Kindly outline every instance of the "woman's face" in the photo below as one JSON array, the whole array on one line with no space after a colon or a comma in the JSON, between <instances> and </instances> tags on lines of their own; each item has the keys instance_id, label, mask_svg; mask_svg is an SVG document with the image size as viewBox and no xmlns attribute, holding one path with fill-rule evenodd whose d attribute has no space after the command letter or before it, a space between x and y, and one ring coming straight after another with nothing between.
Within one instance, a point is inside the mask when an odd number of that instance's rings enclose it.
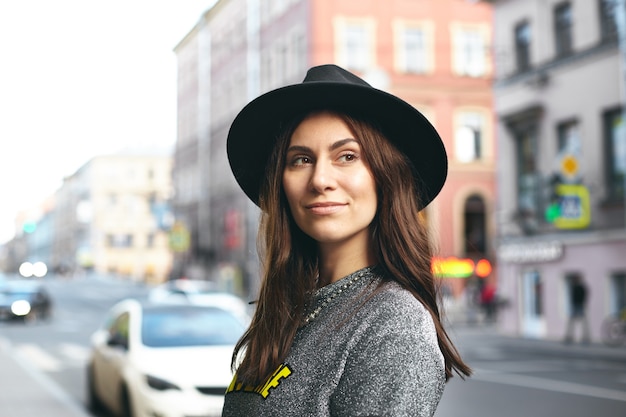
<instances>
[{"instance_id":1,"label":"woman's face","mask_svg":"<svg viewBox=\"0 0 626 417\"><path fill-rule=\"evenodd\" d=\"M374 218L377 208L377 195L375 181L365 161L361 147L344 121L337 116L325 111L307 116L298 126L292 135L286 155L285 167L283 175L283 186L294 220L301 230L321 244L357 243L361 238L365 244L369 238L368 227Z\"/></svg>"}]
</instances>

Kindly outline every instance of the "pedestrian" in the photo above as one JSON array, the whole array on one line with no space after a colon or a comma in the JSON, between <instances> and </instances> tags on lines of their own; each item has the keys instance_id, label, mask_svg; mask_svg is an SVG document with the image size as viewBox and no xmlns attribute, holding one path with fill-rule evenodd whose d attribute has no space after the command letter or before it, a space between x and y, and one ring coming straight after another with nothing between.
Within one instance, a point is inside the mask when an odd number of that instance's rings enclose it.
<instances>
[{"instance_id":1,"label":"pedestrian","mask_svg":"<svg viewBox=\"0 0 626 417\"><path fill-rule=\"evenodd\" d=\"M485 322L491 322L495 321L496 317L497 304L496 291L496 287L491 281L487 280L483 283L482 289L480 291L480 303L483 309L485 317Z\"/></svg>"},{"instance_id":2,"label":"pedestrian","mask_svg":"<svg viewBox=\"0 0 626 417\"><path fill-rule=\"evenodd\" d=\"M586 313L586 307L588 296L588 292L587 287L582 277L578 272L570 276L569 293L570 310L564 339L564 343L568 344L573 342L575 338L575 327L578 322L580 325L582 334L581 337L581 342L586 344L590 342L590 334L589 325Z\"/></svg>"},{"instance_id":3,"label":"pedestrian","mask_svg":"<svg viewBox=\"0 0 626 417\"><path fill-rule=\"evenodd\" d=\"M236 373L226 393L223 416L433 416L446 382L455 372L463 378L471 373L446 333L438 308L439 288L431 269L432 249L423 217L417 213L437 196L447 177L447 158L442 142L434 128L417 110L399 98L372 87L355 75L333 64L310 68L302 83L280 88L259 96L242 109L230 127L227 142L228 161L238 183L249 198L261 208L259 236L263 275L252 323L234 349L232 366Z\"/></svg>"}]
</instances>

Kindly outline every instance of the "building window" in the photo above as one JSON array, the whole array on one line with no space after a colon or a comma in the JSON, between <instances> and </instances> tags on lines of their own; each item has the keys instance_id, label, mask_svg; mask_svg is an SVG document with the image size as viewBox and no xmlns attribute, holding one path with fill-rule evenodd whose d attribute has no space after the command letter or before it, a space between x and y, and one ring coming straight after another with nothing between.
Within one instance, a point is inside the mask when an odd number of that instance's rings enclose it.
<instances>
[{"instance_id":1,"label":"building window","mask_svg":"<svg viewBox=\"0 0 626 417\"><path fill-rule=\"evenodd\" d=\"M617 41L618 37L616 14L617 0L599 0L601 38L603 42Z\"/></svg>"},{"instance_id":2,"label":"building window","mask_svg":"<svg viewBox=\"0 0 626 417\"><path fill-rule=\"evenodd\" d=\"M375 65L374 55L374 30L373 23L368 20L360 19L350 20L339 18L335 22L337 53L337 62L342 66L349 70L364 72Z\"/></svg>"},{"instance_id":3,"label":"building window","mask_svg":"<svg viewBox=\"0 0 626 417\"><path fill-rule=\"evenodd\" d=\"M106 242L108 247L115 248L128 248L132 247L133 243L133 234L108 234L106 237Z\"/></svg>"},{"instance_id":4,"label":"building window","mask_svg":"<svg viewBox=\"0 0 626 417\"><path fill-rule=\"evenodd\" d=\"M518 223L524 232L528 234L534 233L538 228L541 215L540 203L541 189L541 176L537 169L537 146L536 129L533 127L527 127L516 132L517 186L517 207L518 211L517 216Z\"/></svg>"},{"instance_id":5,"label":"building window","mask_svg":"<svg viewBox=\"0 0 626 417\"><path fill-rule=\"evenodd\" d=\"M610 305L610 312L617 314L625 314L626 310L626 271L619 271L611 274L610 283L610 292L611 296Z\"/></svg>"},{"instance_id":6,"label":"building window","mask_svg":"<svg viewBox=\"0 0 626 417\"><path fill-rule=\"evenodd\" d=\"M532 271L524 275L526 276L528 292L527 290L525 299L527 308L528 308L527 313L531 318L539 318L543 316L543 281L541 276L538 271Z\"/></svg>"},{"instance_id":7,"label":"building window","mask_svg":"<svg viewBox=\"0 0 626 417\"><path fill-rule=\"evenodd\" d=\"M567 152L578 152L580 149L580 143L578 121L569 121L559 124L557 128L557 149L558 153Z\"/></svg>"},{"instance_id":8,"label":"building window","mask_svg":"<svg viewBox=\"0 0 626 417\"><path fill-rule=\"evenodd\" d=\"M458 123L455 134L455 156L458 161L464 163L468 163L477 161L483 158L485 122L484 117L481 113L473 112L465 112L460 114Z\"/></svg>"},{"instance_id":9,"label":"building window","mask_svg":"<svg viewBox=\"0 0 626 417\"><path fill-rule=\"evenodd\" d=\"M346 65L349 69L360 70L362 71L366 69L368 65L368 58L367 31L364 26L356 24L347 25L344 30L345 39Z\"/></svg>"},{"instance_id":10,"label":"building window","mask_svg":"<svg viewBox=\"0 0 626 417\"><path fill-rule=\"evenodd\" d=\"M149 248L154 248L155 246L155 234L151 233L149 233L146 238L146 247Z\"/></svg>"},{"instance_id":11,"label":"building window","mask_svg":"<svg viewBox=\"0 0 626 417\"><path fill-rule=\"evenodd\" d=\"M466 200L464 214L465 255L471 257L485 257L487 247L486 236L485 205L481 196L473 195Z\"/></svg>"},{"instance_id":12,"label":"building window","mask_svg":"<svg viewBox=\"0 0 626 417\"><path fill-rule=\"evenodd\" d=\"M554 29L556 52L556 56L561 57L570 54L572 51L572 10L569 2L565 2L557 5L554 10Z\"/></svg>"},{"instance_id":13,"label":"building window","mask_svg":"<svg viewBox=\"0 0 626 417\"><path fill-rule=\"evenodd\" d=\"M516 63L517 71L522 72L528 70L530 67L530 56L531 34L530 24L527 22L521 22L515 28L515 43Z\"/></svg>"},{"instance_id":14,"label":"building window","mask_svg":"<svg viewBox=\"0 0 626 417\"><path fill-rule=\"evenodd\" d=\"M624 199L626 177L626 128L621 109L615 109L604 113L604 131L606 155L605 159L606 175L606 186L608 194L608 200L613 201L623 201Z\"/></svg>"},{"instance_id":15,"label":"building window","mask_svg":"<svg viewBox=\"0 0 626 417\"><path fill-rule=\"evenodd\" d=\"M453 62L455 73L459 75L474 77L480 77L485 75L487 70L487 53L488 49L487 45L488 39L487 30L479 26L459 26L453 28Z\"/></svg>"},{"instance_id":16,"label":"building window","mask_svg":"<svg viewBox=\"0 0 626 417\"><path fill-rule=\"evenodd\" d=\"M433 30L432 25L427 22L397 22L394 26L394 30L397 48L395 52L395 57L396 67L399 72L419 74L430 73L433 69Z\"/></svg>"},{"instance_id":17,"label":"building window","mask_svg":"<svg viewBox=\"0 0 626 417\"><path fill-rule=\"evenodd\" d=\"M294 73L298 74L302 71L307 67L307 41L306 36L302 33L297 33L293 39L294 45L295 64Z\"/></svg>"}]
</instances>

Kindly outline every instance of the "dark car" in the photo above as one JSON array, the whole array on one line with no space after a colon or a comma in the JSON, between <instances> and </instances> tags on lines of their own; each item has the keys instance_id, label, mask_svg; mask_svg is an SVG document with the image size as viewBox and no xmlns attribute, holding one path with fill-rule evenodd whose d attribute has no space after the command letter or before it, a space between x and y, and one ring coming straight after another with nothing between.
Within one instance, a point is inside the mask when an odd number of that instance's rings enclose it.
<instances>
[{"instance_id":1,"label":"dark car","mask_svg":"<svg viewBox=\"0 0 626 417\"><path fill-rule=\"evenodd\" d=\"M6 320L19 319L25 321L33 321L39 319L46 319L50 317L52 308L52 303L50 295L42 283L36 281L18 280L0 281L0 320Z\"/></svg>"}]
</instances>

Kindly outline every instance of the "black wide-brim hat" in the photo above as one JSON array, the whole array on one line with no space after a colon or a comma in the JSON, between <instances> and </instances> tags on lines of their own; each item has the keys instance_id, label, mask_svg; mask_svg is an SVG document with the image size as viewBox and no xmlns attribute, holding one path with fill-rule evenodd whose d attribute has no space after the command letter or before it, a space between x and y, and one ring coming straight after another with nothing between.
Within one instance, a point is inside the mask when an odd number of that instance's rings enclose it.
<instances>
[{"instance_id":1,"label":"black wide-brim hat","mask_svg":"<svg viewBox=\"0 0 626 417\"><path fill-rule=\"evenodd\" d=\"M309 69L302 83L282 87L263 94L246 105L235 118L230 128L227 140L227 152L230 165L236 180L245 193L255 204L259 205L259 195L269 157L281 131L294 117L308 111L323 109L343 110L350 114L358 114L370 121L406 156L413 166L414 178L421 193L419 200L424 208L436 197L444 185L447 175L447 156L442 140L433 126L417 109L398 97L373 87L357 76L335 65L321 65Z\"/></svg>"}]
</instances>

